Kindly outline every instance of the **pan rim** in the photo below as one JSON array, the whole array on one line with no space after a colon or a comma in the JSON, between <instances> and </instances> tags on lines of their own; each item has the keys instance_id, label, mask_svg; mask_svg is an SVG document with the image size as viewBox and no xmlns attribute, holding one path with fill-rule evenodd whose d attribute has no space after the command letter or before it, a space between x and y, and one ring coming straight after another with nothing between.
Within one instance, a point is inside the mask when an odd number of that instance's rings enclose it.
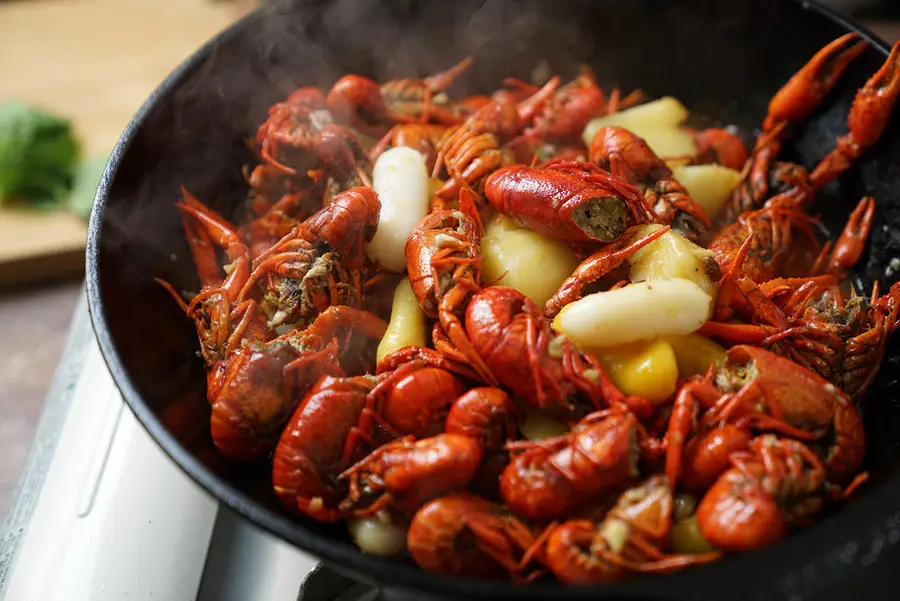
<instances>
[{"instance_id":1,"label":"pan rim","mask_svg":"<svg viewBox=\"0 0 900 601\"><path fill-rule=\"evenodd\" d=\"M900 512L892 520L882 517L896 510L888 498L900 498L900 473L879 484L877 494L866 495L822 523L771 548L743 556L730 556L716 563L679 572L661 579L645 578L609 584L574 588L554 583L519 586L510 583L450 578L365 554L349 545L318 535L302 524L262 506L228 482L209 471L174 438L145 402L128 375L107 325L107 316L100 289L100 234L111 184L136 132L142 127L158 103L165 98L195 70L215 47L265 16L267 9L259 9L237 21L205 43L168 75L149 96L125 128L113 150L99 182L89 222L85 255L88 310L102 356L123 399L137 419L167 456L200 487L238 515L277 537L356 578L362 578L381 586L447 598L494 599L513 595L521 599L543 599L550 595L562 595L570 599L623 598L640 599L670 597L677 591L716 596L708 588L711 576L730 577L763 572L765 563L803 567L796 559L801 545L807 547L816 540L825 548L839 550L852 542L858 548L871 548L882 542L893 523L900 524ZM812 0L792 0L806 10L819 14L844 30L858 32L878 52L887 57L890 45L855 20ZM828 530L845 533L828 536ZM852 532L855 539L849 542L847 532Z\"/></svg>"}]
</instances>

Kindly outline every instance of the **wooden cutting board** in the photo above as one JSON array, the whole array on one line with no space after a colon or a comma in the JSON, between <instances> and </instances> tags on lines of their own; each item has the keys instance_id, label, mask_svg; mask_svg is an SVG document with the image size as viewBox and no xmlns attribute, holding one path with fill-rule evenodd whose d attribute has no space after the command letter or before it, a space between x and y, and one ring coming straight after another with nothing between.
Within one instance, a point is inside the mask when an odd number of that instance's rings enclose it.
<instances>
[{"instance_id":1,"label":"wooden cutting board","mask_svg":"<svg viewBox=\"0 0 900 601\"><path fill-rule=\"evenodd\" d=\"M13 98L34 104L72 120L86 157L110 152L127 123L150 93L173 69L211 37L254 8L255 0L218 1L210 0L25 0L0 4L0 102ZM81 277L87 223L69 213L51 213L0 208L0 286L64 277Z\"/></svg>"}]
</instances>

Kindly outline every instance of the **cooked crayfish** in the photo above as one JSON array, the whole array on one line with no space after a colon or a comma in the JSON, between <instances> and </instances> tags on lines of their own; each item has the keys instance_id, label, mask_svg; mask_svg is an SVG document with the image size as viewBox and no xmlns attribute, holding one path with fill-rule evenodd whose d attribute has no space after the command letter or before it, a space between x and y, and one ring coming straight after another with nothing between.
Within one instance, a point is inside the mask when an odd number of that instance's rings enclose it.
<instances>
[{"instance_id":1,"label":"cooked crayfish","mask_svg":"<svg viewBox=\"0 0 900 601\"><path fill-rule=\"evenodd\" d=\"M384 133L384 126L394 123L427 123L432 120L448 125L460 123L464 119L454 111L438 102L435 95L449 87L458 76L468 69L473 59L468 57L446 71L420 79L403 78L389 81L381 85L366 77L351 74L340 78L332 87L327 96L327 107L337 121L351 126L377 138Z\"/></svg>"},{"instance_id":2,"label":"cooked crayfish","mask_svg":"<svg viewBox=\"0 0 900 601\"><path fill-rule=\"evenodd\" d=\"M465 391L464 382L477 381L477 376L464 364L456 362L435 350L423 347L407 346L386 356L379 362L376 371L379 377L379 382L370 395L363 413L362 429L366 432L372 431L373 421L395 437L406 435L421 437L434 435L444 431L445 422L452 407Z\"/></svg>"},{"instance_id":3,"label":"cooked crayfish","mask_svg":"<svg viewBox=\"0 0 900 601\"><path fill-rule=\"evenodd\" d=\"M530 167L523 165L511 165L495 171L486 179L485 196L495 208L521 226L544 235L569 242L583 243L592 242L612 242L621 237L629 226L655 222L651 207L637 188L601 170L591 163L554 161L541 167Z\"/></svg>"},{"instance_id":4,"label":"cooked crayfish","mask_svg":"<svg viewBox=\"0 0 900 601\"><path fill-rule=\"evenodd\" d=\"M365 258L365 245L374 235L379 219L380 203L374 191L368 187L355 187L336 195L329 204L295 228L278 242L257 257L238 298L239 303L256 293L256 283L263 279L263 305L271 311L271 325L307 323L326 307L337 305L359 306L362 287L359 274Z\"/></svg>"},{"instance_id":5,"label":"cooked crayfish","mask_svg":"<svg viewBox=\"0 0 900 601\"><path fill-rule=\"evenodd\" d=\"M182 216L182 222L200 280L202 288L187 304L169 283L158 279L154 280L165 288L185 313L194 321L200 344L200 352L207 365L211 366L239 348L243 340L266 342L275 335L267 326L264 314L254 300L240 301L239 294L250 275L250 261L248 249L230 223L182 188L183 200L175 204ZM221 269L218 264L215 246L223 248L230 262ZM228 275L222 279L222 270Z\"/></svg>"},{"instance_id":6,"label":"cooked crayfish","mask_svg":"<svg viewBox=\"0 0 900 601\"><path fill-rule=\"evenodd\" d=\"M692 164L703 164L716 163L737 171L741 171L748 159L747 149L742 140L732 130L725 128L709 128L697 131L684 128L692 133L697 150L697 155L692 159Z\"/></svg>"},{"instance_id":7,"label":"cooked crayfish","mask_svg":"<svg viewBox=\"0 0 900 601\"><path fill-rule=\"evenodd\" d=\"M452 404L445 420L445 431L470 437L480 441L487 452L502 450L506 442L514 440L518 431L517 422L520 412L518 406L503 389L492 387L477 387L467 391L456 399Z\"/></svg>"},{"instance_id":8,"label":"cooked crayfish","mask_svg":"<svg viewBox=\"0 0 900 601\"><path fill-rule=\"evenodd\" d=\"M634 415L626 410L614 409L590 414L577 423L571 432L555 438L532 442L514 442L507 446L515 454L501 477L500 492L507 505L517 514L529 519L541 519L558 517L592 499L624 489L638 476L639 442L639 425Z\"/></svg>"},{"instance_id":9,"label":"cooked crayfish","mask_svg":"<svg viewBox=\"0 0 900 601\"><path fill-rule=\"evenodd\" d=\"M825 442L824 465L828 481L841 485L849 483L859 473L865 449L865 433L860 415L847 395L817 374L794 362L758 347L740 345L730 348L721 369L702 378L696 377L681 388L675 401L666 438L666 472L671 482L675 483L681 473L683 446L693 430L696 415L701 406L704 410L699 426L705 429L727 423L765 431L772 431L801 440Z\"/></svg>"},{"instance_id":10,"label":"cooked crayfish","mask_svg":"<svg viewBox=\"0 0 900 601\"><path fill-rule=\"evenodd\" d=\"M293 331L267 342L249 342L214 365L209 370L207 393L212 409L210 425L213 440L221 454L234 459L255 459L274 446L284 425L307 390L322 375L340 376L365 373L373 367L376 347L386 328L385 322L368 312L345 306L332 306L322 312L307 329Z\"/></svg>"},{"instance_id":11,"label":"cooked crayfish","mask_svg":"<svg viewBox=\"0 0 900 601\"><path fill-rule=\"evenodd\" d=\"M878 372L887 342L900 324L900 283L896 283L880 297L877 282L869 299L853 292L847 300L837 285L817 286L798 308L796 317L791 317L780 327L768 324L731 324L709 323L704 325L703 332L730 341L754 342L813 370L845 392L856 402L863 396Z\"/></svg>"},{"instance_id":12,"label":"cooked crayfish","mask_svg":"<svg viewBox=\"0 0 900 601\"><path fill-rule=\"evenodd\" d=\"M785 264L791 250L794 232L799 231L805 234L809 239L814 240L814 229L818 224L817 220L807 214L798 200L806 195L799 187L771 198L762 209L742 213L735 222L723 228L706 247L714 253L722 273L727 273L738 263L740 267L740 273L755 282L764 282L783 275ZM747 250L741 250L745 243L749 245Z\"/></svg>"},{"instance_id":13,"label":"cooked crayfish","mask_svg":"<svg viewBox=\"0 0 900 601\"><path fill-rule=\"evenodd\" d=\"M349 495L339 506L340 510L356 516L374 515L380 511L390 509L401 512L414 512L429 500L458 489L464 489L473 478L483 458L483 449L480 442L472 438L456 434L443 433L436 436L417 440L412 435L389 443L380 447L341 474L338 479L348 481Z\"/></svg>"},{"instance_id":14,"label":"cooked crayfish","mask_svg":"<svg viewBox=\"0 0 900 601\"><path fill-rule=\"evenodd\" d=\"M576 402L585 401L599 409L623 403L640 416L645 417L656 410L650 401L636 397L627 397L616 388L600 364L593 356L580 353L573 343L563 336L552 331L549 321L535 303L515 289L499 286L491 286L481 290L472 297L466 311L465 328L475 350L503 386L512 392L525 404L538 408L558 407L570 410L576 408Z\"/></svg>"},{"instance_id":15,"label":"cooked crayfish","mask_svg":"<svg viewBox=\"0 0 900 601\"><path fill-rule=\"evenodd\" d=\"M588 520L574 520L551 526L547 535L543 558L554 574L564 583L583 584L611 581L631 573L667 573L690 566L707 563L720 559L722 554L718 552L699 554L667 554L671 533L673 506L672 489L664 476L656 475L621 494L616 504L598 525Z\"/></svg>"},{"instance_id":16,"label":"cooked crayfish","mask_svg":"<svg viewBox=\"0 0 900 601\"><path fill-rule=\"evenodd\" d=\"M324 375L314 383L296 409L282 433L274 452L272 478L274 491L287 507L324 522L336 522L344 517L336 507L342 497L335 485L336 476L357 458L361 438L356 431L365 402L377 380L373 376L335 377Z\"/></svg>"},{"instance_id":17,"label":"cooked crayfish","mask_svg":"<svg viewBox=\"0 0 900 601\"><path fill-rule=\"evenodd\" d=\"M642 98L642 92L636 91L622 98L618 89L613 90L608 100L597 84L596 79L589 67L583 65L578 75L571 81L559 87L543 106L534 119L534 123L525 129L522 138L534 143L549 144L573 144L578 141L587 123L593 118L603 114L610 114L633 105ZM521 91L533 93L538 91L538 87L508 78L507 82L515 84Z\"/></svg>"},{"instance_id":18,"label":"cooked crayfish","mask_svg":"<svg viewBox=\"0 0 900 601\"><path fill-rule=\"evenodd\" d=\"M818 189L847 169L882 133L900 91L900 44L856 96L848 116L849 132L814 170L775 160L791 125L809 117L865 44L853 33L822 49L773 99L752 155L730 129L688 130L683 107L671 99L610 119L585 143L591 120L639 101L641 93L605 95L587 68L564 85L541 65L532 84L508 77L502 90L455 99L445 93L472 59L430 77L379 82L356 74L339 78L326 96L318 87L301 87L274 106L256 133L258 164L244 171L251 189L241 210L250 217L236 226L183 190L177 206L201 287L188 301L160 280L195 325L206 370L211 438L223 458L259 463L271 454L271 489L291 515L327 523L347 522L359 549L384 556L406 551L421 568L444 575L532 582L545 575L567 584L603 583L637 574L663 574L776 542L864 484L865 433L857 404L879 369L887 341L900 324L900 282L868 299L844 291L874 223L875 199L863 197L837 241L818 250L817 219L806 212ZM413 186L400 168L380 200L370 181L374 161L388 146L412 148L426 160ZM411 222L390 229L388 194L432 203ZM376 255L378 227L406 241L393 268ZM720 206L737 179L729 222L716 233L703 206ZM643 137L657 121L675 135L657 139L671 156L659 157ZM596 290L580 322L560 313L570 303ZM716 168L669 167L677 162L745 167L742 175ZM811 238L812 251L795 243L802 233ZM491 216L503 227L486 229L481 221ZM672 175L678 172L700 202Z\"/></svg>"},{"instance_id":19,"label":"cooked crayfish","mask_svg":"<svg viewBox=\"0 0 900 601\"><path fill-rule=\"evenodd\" d=\"M357 174L361 164L366 165L368 160L355 134L345 127L335 124L326 106L326 99L319 89L312 87L303 87L294 92L283 102L272 106L269 111L269 118L258 128L256 140L260 147L260 157L269 165L281 171L286 175L303 177L311 172L321 169L340 181L347 181Z\"/></svg>"},{"instance_id":20,"label":"cooked crayfish","mask_svg":"<svg viewBox=\"0 0 900 601\"><path fill-rule=\"evenodd\" d=\"M428 317L439 319L439 326L435 326L434 344L439 351L457 361L469 364L484 381L492 385L498 383L494 375L474 349L462 326L460 318L471 295L481 287L481 273L479 251L483 228L482 223L469 188L460 191L460 210L433 211L420 221L408 238L405 248L409 280L420 306Z\"/></svg>"},{"instance_id":21,"label":"cooked crayfish","mask_svg":"<svg viewBox=\"0 0 900 601\"><path fill-rule=\"evenodd\" d=\"M462 383L477 381L477 376L466 364L458 363L431 348L407 346L385 357L376 367L380 382L372 391L363 411L361 425L362 431L370 433L374 425L378 425L396 438L406 434L418 437L435 435L443 431L468 436L482 442L488 451L499 450L506 439L511 439L516 429L515 420L518 408L504 391L490 387L480 387L466 390Z\"/></svg>"},{"instance_id":22,"label":"cooked crayfish","mask_svg":"<svg viewBox=\"0 0 900 601\"><path fill-rule=\"evenodd\" d=\"M744 181L734 192L731 203L724 212L723 218L727 224L744 212L759 209L775 189L776 193L783 193L797 185L799 179L807 190L803 196L807 199L817 190L841 174L881 137L900 92L900 43L896 43L884 64L857 93L848 116L849 134L838 138L836 147L808 174L800 166L775 162L789 126L807 118L816 110L851 62L864 52L868 43L855 33L848 33L824 47L773 96L760 134L744 172Z\"/></svg>"},{"instance_id":23,"label":"cooked crayfish","mask_svg":"<svg viewBox=\"0 0 900 601\"><path fill-rule=\"evenodd\" d=\"M438 146L438 156L431 176L437 178L443 167L450 178L435 192L435 208L446 208L453 200L457 199L462 187L469 187L479 193L488 174L513 161L510 152L500 148L501 144L510 140L519 134L557 88L560 79L554 77L527 99L515 102L507 98L494 99L476 111L461 125L447 131Z\"/></svg>"},{"instance_id":24,"label":"cooked crayfish","mask_svg":"<svg viewBox=\"0 0 900 601\"><path fill-rule=\"evenodd\" d=\"M642 138L621 127L604 127L597 131L590 144L590 160L614 176L643 189L648 204L662 223L672 225L673 229L689 240L702 244L711 225L710 218L704 209L689 196L686 190L673 176L671 169L650 148Z\"/></svg>"},{"instance_id":25,"label":"cooked crayfish","mask_svg":"<svg viewBox=\"0 0 900 601\"><path fill-rule=\"evenodd\" d=\"M786 535L789 526L809 523L822 507L826 500L838 500L850 494L854 485L842 491L827 488L826 471L819 457L800 441L765 435L752 440L749 451L731 454L732 467L719 477L700 502L696 513L697 523L704 538L723 551L748 551L762 548L780 540Z\"/></svg>"},{"instance_id":26,"label":"cooked crayfish","mask_svg":"<svg viewBox=\"0 0 900 601\"><path fill-rule=\"evenodd\" d=\"M503 507L466 492L458 492L428 502L417 511L410 524L407 536L407 548L418 565L431 572L474 577L493 578L512 576L519 580L527 581L540 573L523 574L523 561L527 562L526 553L536 541L529 527Z\"/></svg>"},{"instance_id":27,"label":"cooked crayfish","mask_svg":"<svg viewBox=\"0 0 900 601\"><path fill-rule=\"evenodd\" d=\"M872 198L864 198L850 217L843 233L833 247L829 244L824 247L813 273L828 272L806 278L778 278L764 282L757 286L745 276L736 282L744 298L757 297L751 309L740 316L753 323L722 323L720 319L729 317L727 312L702 327L701 332L733 343L758 344L813 370L845 392L855 401L860 399L878 372L887 342L900 323L900 284L894 284L885 295L879 297L877 281L870 299L858 295L852 287L850 299L845 299L840 284L862 253L864 241L871 227L875 205ZM735 304L735 297L726 301Z\"/></svg>"}]
</instances>

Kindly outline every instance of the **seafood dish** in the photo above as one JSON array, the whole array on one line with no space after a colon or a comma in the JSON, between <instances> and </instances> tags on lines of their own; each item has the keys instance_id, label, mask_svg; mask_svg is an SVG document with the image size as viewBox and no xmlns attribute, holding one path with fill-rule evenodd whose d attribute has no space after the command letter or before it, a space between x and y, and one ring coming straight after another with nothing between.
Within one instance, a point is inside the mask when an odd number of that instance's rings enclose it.
<instances>
[{"instance_id":1,"label":"seafood dish","mask_svg":"<svg viewBox=\"0 0 900 601\"><path fill-rule=\"evenodd\" d=\"M405 557L427 572L526 583L547 580L576 585L673 572L767 547L814 523L867 484L862 413L888 341L900 323L900 285L859 291L849 280L872 228L878 198L846 198L853 210L842 232L828 241L810 205L820 189L841 177L882 135L900 94L900 43L858 92L847 117L847 131L815 166L789 162L778 154L793 130L812 114L868 42L851 32L826 45L773 96L757 133L721 125L700 130L686 126L689 110L675 97L651 98L639 90L604 89L586 66L571 81L552 74L532 82L509 77L492 93L458 97L449 92L473 65L472 57L424 79L376 80L345 74L328 89L301 87L273 106L249 143L258 161L245 169L250 191L241 217L221 215L184 187L176 202L200 287L184 293L158 278L196 328L210 409L209 434L223 458L269 466L272 493L296 519L345 525L360 550L373 555Z\"/></svg>"}]
</instances>

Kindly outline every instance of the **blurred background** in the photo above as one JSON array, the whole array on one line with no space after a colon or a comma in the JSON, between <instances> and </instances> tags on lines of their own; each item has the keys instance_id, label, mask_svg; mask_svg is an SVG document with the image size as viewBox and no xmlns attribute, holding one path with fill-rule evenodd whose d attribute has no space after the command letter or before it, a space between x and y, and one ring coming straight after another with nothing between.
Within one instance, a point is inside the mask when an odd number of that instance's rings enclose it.
<instances>
[{"instance_id":1,"label":"blurred background","mask_svg":"<svg viewBox=\"0 0 900 601\"><path fill-rule=\"evenodd\" d=\"M266 0L0 0L0 449L0 515L5 515L66 337L73 310L83 294L83 256L88 214L99 174L108 155L129 119L163 78L206 40ZM822 3L858 18L891 43L900 38L900 0L826 0ZM37 161L67 161L75 174L70 180L29 182L26 176ZM11 152L12 142L28 141L34 150L27 157Z\"/></svg>"}]
</instances>

